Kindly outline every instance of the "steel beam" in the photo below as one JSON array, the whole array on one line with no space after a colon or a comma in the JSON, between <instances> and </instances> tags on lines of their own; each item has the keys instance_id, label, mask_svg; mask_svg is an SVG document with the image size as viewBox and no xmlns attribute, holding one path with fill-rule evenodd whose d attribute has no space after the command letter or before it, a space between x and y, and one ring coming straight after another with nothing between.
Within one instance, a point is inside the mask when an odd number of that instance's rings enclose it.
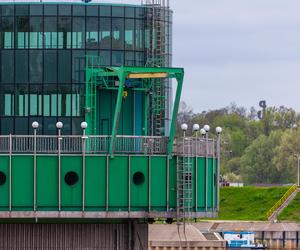
<instances>
[{"instance_id":1,"label":"steel beam","mask_svg":"<svg viewBox=\"0 0 300 250\"><path fill-rule=\"evenodd\" d=\"M170 129L170 133L168 145L168 152L169 158L172 158L172 152L173 144L175 136L176 128L176 122L177 116L180 100L182 90L184 74L183 70L183 68L181 73L176 74L177 84L176 93L173 107L171 124Z\"/></svg>"},{"instance_id":2,"label":"steel beam","mask_svg":"<svg viewBox=\"0 0 300 250\"><path fill-rule=\"evenodd\" d=\"M110 142L109 153L112 158L114 153L115 140L118 130L120 115L122 104L122 97L124 88L125 78L126 80L126 75L124 71L122 71L119 76L120 83L119 85L116 104L115 110L113 123L112 130L112 134Z\"/></svg>"}]
</instances>

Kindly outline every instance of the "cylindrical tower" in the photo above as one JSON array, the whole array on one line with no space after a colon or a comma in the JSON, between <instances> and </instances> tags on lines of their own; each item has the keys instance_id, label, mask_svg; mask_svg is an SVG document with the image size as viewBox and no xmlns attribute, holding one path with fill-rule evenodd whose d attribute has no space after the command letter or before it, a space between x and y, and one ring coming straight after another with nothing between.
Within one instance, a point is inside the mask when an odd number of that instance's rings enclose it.
<instances>
[{"instance_id":1,"label":"cylindrical tower","mask_svg":"<svg viewBox=\"0 0 300 250\"><path fill-rule=\"evenodd\" d=\"M95 1L88 3L80 1L71 1L59 3L51 2L34 2L23 1L19 2L0 2L0 16L1 20L0 33L0 81L1 85L0 98L0 134L31 134L30 124L34 121L38 121L41 126L39 132L45 134L56 134L55 124L58 120L64 122L63 134L80 134L80 124L85 118L85 55L92 55L99 56L99 66L171 66L170 40L171 18L172 13L167 5L118 5L102 4ZM169 119L169 96L171 92L168 84L157 84L149 100L149 106L154 107L149 112L149 134L158 135L164 134L164 128ZM143 109L141 93L129 90L129 97L126 102L127 106L133 112L123 113L120 134L141 135L144 127L140 117ZM113 91L104 90L97 93L99 111L97 123L97 134L109 134L112 125L113 101L115 97Z\"/></svg>"}]
</instances>

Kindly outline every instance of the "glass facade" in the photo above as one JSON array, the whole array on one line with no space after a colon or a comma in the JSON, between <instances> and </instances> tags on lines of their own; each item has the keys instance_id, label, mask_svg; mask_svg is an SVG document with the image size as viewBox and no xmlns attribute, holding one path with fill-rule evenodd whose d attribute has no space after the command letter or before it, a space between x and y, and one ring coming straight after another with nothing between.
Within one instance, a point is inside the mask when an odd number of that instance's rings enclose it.
<instances>
[{"instance_id":1,"label":"glass facade","mask_svg":"<svg viewBox=\"0 0 300 250\"><path fill-rule=\"evenodd\" d=\"M2 3L0 7L0 61L1 65L0 76L0 134L29 134L33 132L31 126L32 121L37 120L40 124L39 134L56 134L55 124L58 120L64 123L64 134L80 134L80 122L84 120L85 66L85 55L91 54L100 56L100 63L104 66L119 66L123 65L134 66L144 66L146 62L146 47L148 43L146 40L144 7L92 4L85 4L63 3L59 4L41 3L22 4Z\"/></svg>"}]
</instances>

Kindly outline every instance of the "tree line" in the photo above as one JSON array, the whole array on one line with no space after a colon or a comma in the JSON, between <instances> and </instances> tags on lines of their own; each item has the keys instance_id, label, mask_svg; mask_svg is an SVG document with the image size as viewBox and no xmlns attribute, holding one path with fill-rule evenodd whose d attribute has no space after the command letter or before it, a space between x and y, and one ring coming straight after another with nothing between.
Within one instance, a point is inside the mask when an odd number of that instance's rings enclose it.
<instances>
[{"instance_id":1,"label":"tree line","mask_svg":"<svg viewBox=\"0 0 300 250\"><path fill-rule=\"evenodd\" d=\"M262 113L261 117L258 117L258 111L253 107L248 110L233 103L224 108L196 113L185 102L181 102L177 120L177 136L181 136L180 124L187 123L190 130L186 133L190 135L193 133L191 129L194 123L198 123L201 127L207 123L213 129L219 125L223 128L221 144L221 174L226 180L235 182L240 181L247 184L262 183L276 183L280 184L296 182L297 178L297 159L300 158L300 116L294 109L283 106L277 107L266 107Z\"/></svg>"}]
</instances>

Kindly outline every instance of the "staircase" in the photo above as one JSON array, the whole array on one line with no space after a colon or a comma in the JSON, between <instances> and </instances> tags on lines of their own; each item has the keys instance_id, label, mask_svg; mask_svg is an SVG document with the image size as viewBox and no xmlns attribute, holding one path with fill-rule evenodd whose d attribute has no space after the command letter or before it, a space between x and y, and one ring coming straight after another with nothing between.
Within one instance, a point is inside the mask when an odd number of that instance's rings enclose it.
<instances>
[{"instance_id":1,"label":"staircase","mask_svg":"<svg viewBox=\"0 0 300 250\"><path fill-rule=\"evenodd\" d=\"M277 220L277 216L284 210L296 196L297 194L300 190L296 185L293 185L283 196L278 202L276 202L274 206L267 212L267 216L269 221L273 221Z\"/></svg>"}]
</instances>

